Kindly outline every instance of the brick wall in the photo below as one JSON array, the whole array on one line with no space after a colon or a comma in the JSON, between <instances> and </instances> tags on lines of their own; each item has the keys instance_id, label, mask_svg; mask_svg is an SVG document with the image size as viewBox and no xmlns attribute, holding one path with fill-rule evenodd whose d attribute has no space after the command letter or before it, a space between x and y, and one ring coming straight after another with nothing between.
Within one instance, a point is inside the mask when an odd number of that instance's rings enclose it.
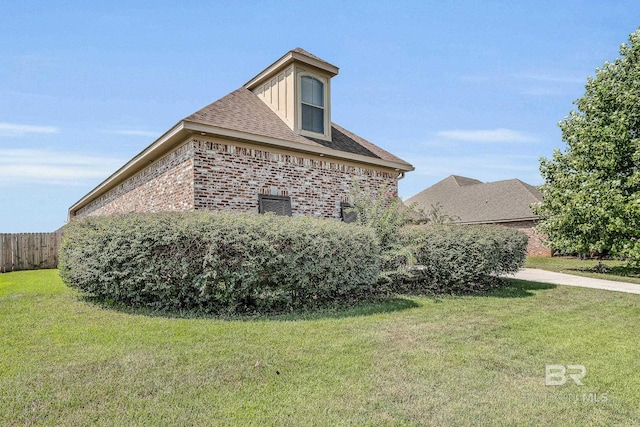
<instances>
[{"instance_id":1,"label":"brick wall","mask_svg":"<svg viewBox=\"0 0 640 427\"><path fill-rule=\"evenodd\" d=\"M520 221L518 222L506 223L500 224L508 227L517 229L526 233L529 238L527 252L529 256L538 257L552 257L552 250L544 245L543 242L544 236L539 234L535 233L534 228L536 225L536 221Z\"/></svg>"},{"instance_id":2,"label":"brick wall","mask_svg":"<svg viewBox=\"0 0 640 427\"><path fill-rule=\"evenodd\" d=\"M193 210L194 191L193 184L193 151L191 143L184 144L101 196L95 199L75 213L77 217L89 215L106 215L118 213L137 212L152 212L174 210Z\"/></svg>"},{"instance_id":3,"label":"brick wall","mask_svg":"<svg viewBox=\"0 0 640 427\"><path fill-rule=\"evenodd\" d=\"M223 210L232 210L250 212L258 212L258 194L265 194L291 197L292 215L340 218L340 201L346 201L354 177L358 179L361 187L364 191L373 192L383 188L397 192L397 173L381 171L347 165L327 160L308 158L301 155L280 153L238 145L225 141L208 141L194 140L194 165L195 209Z\"/></svg>"},{"instance_id":4,"label":"brick wall","mask_svg":"<svg viewBox=\"0 0 640 427\"><path fill-rule=\"evenodd\" d=\"M388 191L397 192L397 173L359 167L297 154L259 148L224 140L207 141L194 138L79 210L75 216L114 214L134 211L143 212L201 209L258 212L258 194L290 196L293 215L340 218L340 201L346 201L354 177L358 179L363 190L373 192L386 187Z\"/></svg>"}]
</instances>

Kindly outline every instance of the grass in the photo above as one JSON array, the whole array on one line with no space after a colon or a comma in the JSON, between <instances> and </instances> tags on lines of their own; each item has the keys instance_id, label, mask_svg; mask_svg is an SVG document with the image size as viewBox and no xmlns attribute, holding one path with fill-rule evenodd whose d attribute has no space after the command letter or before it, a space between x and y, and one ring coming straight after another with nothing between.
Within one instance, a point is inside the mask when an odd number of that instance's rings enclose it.
<instances>
[{"instance_id":1,"label":"grass","mask_svg":"<svg viewBox=\"0 0 640 427\"><path fill-rule=\"evenodd\" d=\"M257 319L169 318L119 312L89 303L61 283L55 270L0 274L0 425L141 425L257 425L264 426L363 425L638 425L640 421L640 330L640 295L549 285L512 280L507 288L485 296L443 297L401 297L385 303L356 307L348 311ZM582 364L588 369L582 385L545 386L546 364Z\"/></svg>"},{"instance_id":2,"label":"grass","mask_svg":"<svg viewBox=\"0 0 640 427\"><path fill-rule=\"evenodd\" d=\"M626 282L631 283L640 284L640 268L636 267L630 266L624 261L612 260L583 260L573 257L529 257L526 262L525 267L534 268L588 277ZM593 270L599 263L604 264L607 269L607 273L600 273Z\"/></svg>"}]
</instances>

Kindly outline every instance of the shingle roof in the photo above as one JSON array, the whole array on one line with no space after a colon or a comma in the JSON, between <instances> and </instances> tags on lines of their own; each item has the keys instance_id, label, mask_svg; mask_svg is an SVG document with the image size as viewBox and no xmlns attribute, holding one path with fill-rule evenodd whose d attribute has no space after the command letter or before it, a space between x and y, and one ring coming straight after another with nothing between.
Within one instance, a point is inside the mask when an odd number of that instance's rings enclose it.
<instances>
[{"instance_id":1,"label":"shingle roof","mask_svg":"<svg viewBox=\"0 0 640 427\"><path fill-rule=\"evenodd\" d=\"M426 212L439 204L442 208L442 212L454 218L456 223L484 223L505 222L537 218L530 209L531 204L542 201L542 195L536 188L517 179L485 183L474 179L452 175L406 200L407 204L415 204Z\"/></svg>"},{"instance_id":2,"label":"shingle roof","mask_svg":"<svg viewBox=\"0 0 640 427\"><path fill-rule=\"evenodd\" d=\"M295 52L309 57L321 62L331 65L330 63L314 55L303 49L298 47L298 48L293 49L291 52Z\"/></svg>"},{"instance_id":3,"label":"shingle roof","mask_svg":"<svg viewBox=\"0 0 640 427\"><path fill-rule=\"evenodd\" d=\"M336 150L405 164L406 162L399 158L366 140L333 123L331 125L331 141L327 141L303 136L296 133L288 127L286 123L251 91L242 87L185 118L185 121L193 122L256 135L315 146L322 146Z\"/></svg>"}]
</instances>

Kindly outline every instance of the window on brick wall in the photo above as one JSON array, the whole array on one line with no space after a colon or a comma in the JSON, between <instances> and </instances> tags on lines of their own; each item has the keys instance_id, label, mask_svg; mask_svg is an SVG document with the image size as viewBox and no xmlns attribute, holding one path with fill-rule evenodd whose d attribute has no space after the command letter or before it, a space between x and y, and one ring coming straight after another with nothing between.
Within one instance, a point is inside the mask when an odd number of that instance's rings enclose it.
<instances>
[{"instance_id":1,"label":"window on brick wall","mask_svg":"<svg viewBox=\"0 0 640 427\"><path fill-rule=\"evenodd\" d=\"M260 194L259 197L259 213L266 213L271 212L277 215L288 216L292 215L291 205L291 201L290 197L266 195Z\"/></svg>"},{"instance_id":2,"label":"window on brick wall","mask_svg":"<svg viewBox=\"0 0 640 427\"><path fill-rule=\"evenodd\" d=\"M345 202L341 202L340 206L341 210L341 217L343 222L347 223L351 223L356 222L357 218L357 212L354 211L349 203Z\"/></svg>"}]
</instances>

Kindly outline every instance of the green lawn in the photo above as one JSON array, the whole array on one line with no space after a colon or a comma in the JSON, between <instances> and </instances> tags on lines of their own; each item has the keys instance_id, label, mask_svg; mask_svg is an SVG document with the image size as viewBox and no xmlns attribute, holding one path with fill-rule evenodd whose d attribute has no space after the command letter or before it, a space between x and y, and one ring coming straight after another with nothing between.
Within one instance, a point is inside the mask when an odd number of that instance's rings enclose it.
<instances>
[{"instance_id":1,"label":"green lawn","mask_svg":"<svg viewBox=\"0 0 640 427\"><path fill-rule=\"evenodd\" d=\"M582 260L572 257L528 257L525 267L534 268L582 276L640 284L640 268L627 265L625 261L607 260L600 261L596 260ZM600 263L605 264L608 269L606 273L598 273L591 270Z\"/></svg>"},{"instance_id":2,"label":"green lawn","mask_svg":"<svg viewBox=\"0 0 640 427\"><path fill-rule=\"evenodd\" d=\"M118 312L90 304L62 284L55 270L0 274L0 425L102 425L151 426L231 425L290 426L351 425L640 425L640 295L512 281L509 288L487 296L430 298L404 297L385 303L356 308L348 312L256 319L168 318ZM563 386L545 386L546 364L584 365L587 370L582 387L569 381Z\"/></svg>"}]
</instances>

